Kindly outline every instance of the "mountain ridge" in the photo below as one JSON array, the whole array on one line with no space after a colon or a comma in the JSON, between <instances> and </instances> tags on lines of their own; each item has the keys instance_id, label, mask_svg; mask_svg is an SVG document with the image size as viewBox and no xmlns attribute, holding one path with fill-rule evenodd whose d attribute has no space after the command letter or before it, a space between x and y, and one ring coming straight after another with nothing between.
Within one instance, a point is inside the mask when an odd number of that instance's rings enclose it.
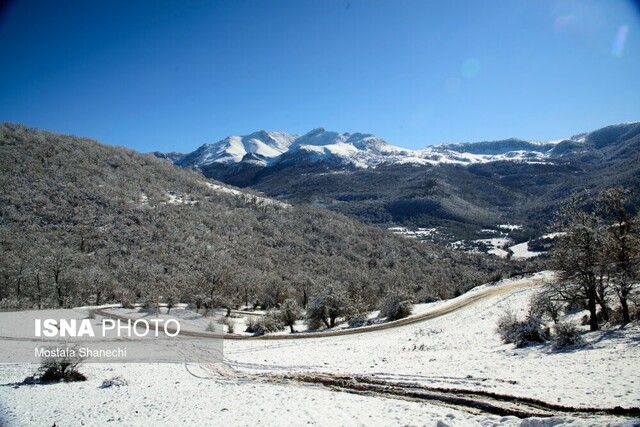
<instances>
[{"instance_id":1,"label":"mountain ridge","mask_svg":"<svg viewBox=\"0 0 640 427\"><path fill-rule=\"evenodd\" d=\"M352 166L360 168L374 167L382 163L427 165L450 164L468 165L498 161L512 161L529 162L542 161L574 154L589 143L591 138L599 140L600 135L615 132L616 128L639 127L640 122L631 122L611 126L561 139L549 141L538 141L515 138L501 140L460 143L449 143L433 145L422 149L407 149L396 146L372 134L360 133L340 133L326 130L320 127L301 135L261 130L245 136L231 136L214 143L204 144L194 151L180 157L158 154L179 166L202 169L215 163L229 165L245 163L261 167L271 167L282 161L289 163L298 160L306 163L325 162L333 165ZM594 143L595 148L601 148L599 143Z\"/></svg>"}]
</instances>

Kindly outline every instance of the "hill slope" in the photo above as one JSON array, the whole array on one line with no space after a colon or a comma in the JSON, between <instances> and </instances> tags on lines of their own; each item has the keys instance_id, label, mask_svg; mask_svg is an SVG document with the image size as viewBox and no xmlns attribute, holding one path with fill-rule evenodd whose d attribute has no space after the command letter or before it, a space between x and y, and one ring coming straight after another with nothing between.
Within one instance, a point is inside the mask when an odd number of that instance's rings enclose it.
<instances>
[{"instance_id":1,"label":"hill slope","mask_svg":"<svg viewBox=\"0 0 640 427\"><path fill-rule=\"evenodd\" d=\"M237 307L247 304L272 306L291 296L304 303L329 285L343 289L354 304L372 306L390 290L407 292L417 300L450 296L483 282L507 265L499 261L458 254L433 246L425 246L324 210L300 205L290 206L259 195L241 192L207 180L197 173L177 168L164 160L92 141L7 124L0 126L0 187L1 230L0 301L5 306L66 306L115 300L122 301L141 300L151 304L159 297L168 302L179 299L199 305Z\"/></svg>"}]
</instances>

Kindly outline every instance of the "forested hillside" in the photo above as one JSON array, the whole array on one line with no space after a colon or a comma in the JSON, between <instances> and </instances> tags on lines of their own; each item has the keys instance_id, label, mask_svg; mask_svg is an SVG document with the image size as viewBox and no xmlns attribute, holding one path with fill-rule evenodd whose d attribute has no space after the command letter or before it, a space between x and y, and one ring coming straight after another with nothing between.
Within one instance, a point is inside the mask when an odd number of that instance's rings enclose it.
<instances>
[{"instance_id":1,"label":"forested hillside","mask_svg":"<svg viewBox=\"0 0 640 427\"><path fill-rule=\"evenodd\" d=\"M327 287L343 289L355 305L373 307L389 292L404 293L416 300L451 297L514 267L501 260L459 253L395 236L383 230L361 224L342 215L303 205L292 206L227 188L196 173L172 166L167 161L126 149L104 145L92 140L60 135L11 124L0 125L0 209L0 304L4 307L60 307L111 302L186 301L198 306L239 307L245 305L275 306L287 298L297 298L302 305Z\"/></svg>"}]
</instances>

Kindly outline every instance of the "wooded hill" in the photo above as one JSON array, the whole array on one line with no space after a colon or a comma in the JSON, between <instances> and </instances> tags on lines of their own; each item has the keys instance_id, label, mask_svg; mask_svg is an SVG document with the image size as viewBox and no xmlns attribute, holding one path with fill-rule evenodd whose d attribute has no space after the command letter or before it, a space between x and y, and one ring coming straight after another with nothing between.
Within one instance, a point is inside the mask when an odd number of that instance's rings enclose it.
<instances>
[{"instance_id":1,"label":"wooded hill","mask_svg":"<svg viewBox=\"0 0 640 427\"><path fill-rule=\"evenodd\" d=\"M5 307L64 307L112 302L186 301L198 306L239 307L245 305L276 306L286 298L296 298L302 305L328 286L342 288L356 305L372 308L389 292L404 293L416 301L450 297L517 267L499 259L460 253L414 241L363 224L336 213L303 205L286 205L259 196L230 189L195 172L180 169L156 157L86 139L40 131L13 124L0 125L0 212L0 306Z\"/></svg>"}]
</instances>

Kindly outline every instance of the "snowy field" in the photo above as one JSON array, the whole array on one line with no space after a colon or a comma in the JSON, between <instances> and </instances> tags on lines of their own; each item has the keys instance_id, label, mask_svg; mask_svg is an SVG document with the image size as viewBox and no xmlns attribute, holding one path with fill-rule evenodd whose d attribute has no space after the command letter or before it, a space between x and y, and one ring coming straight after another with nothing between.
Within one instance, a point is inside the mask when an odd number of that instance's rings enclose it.
<instances>
[{"instance_id":1,"label":"snowy field","mask_svg":"<svg viewBox=\"0 0 640 427\"><path fill-rule=\"evenodd\" d=\"M524 315L528 299L536 289L522 285L542 283L551 276L547 274L531 279L513 280L491 287L505 292L487 292L488 286L470 292L455 300L420 307L418 315L437 311L480 293L487 296L452 312L413 324L355 335L277 340L226 340L224 346L226 364L85 364L79 369L89 377L87 382L40 385L22 385L22 380L36 371L37 365L17 364L0 365L0 425L31 426L125 425L130 426L220 425L403 425L471 426L638 425L640 419L605 417L514 418L498 416L441 405L376 395L361 395L293 381L285 377L295 373L356 375L379 380L399 381L469 390L482 390L522 397L531 397L566 406L587 407L640 407L640 326L634 323L623 330L615 328L585 335L588 345L580 350L554 351L549 344L517 349L502 343L495 332L497 319L507 307ZM102 388L103 380L122 378L127 384ZM0 335L6 336L7 325L0 325Z\"/></svg>"}]
</instances>

